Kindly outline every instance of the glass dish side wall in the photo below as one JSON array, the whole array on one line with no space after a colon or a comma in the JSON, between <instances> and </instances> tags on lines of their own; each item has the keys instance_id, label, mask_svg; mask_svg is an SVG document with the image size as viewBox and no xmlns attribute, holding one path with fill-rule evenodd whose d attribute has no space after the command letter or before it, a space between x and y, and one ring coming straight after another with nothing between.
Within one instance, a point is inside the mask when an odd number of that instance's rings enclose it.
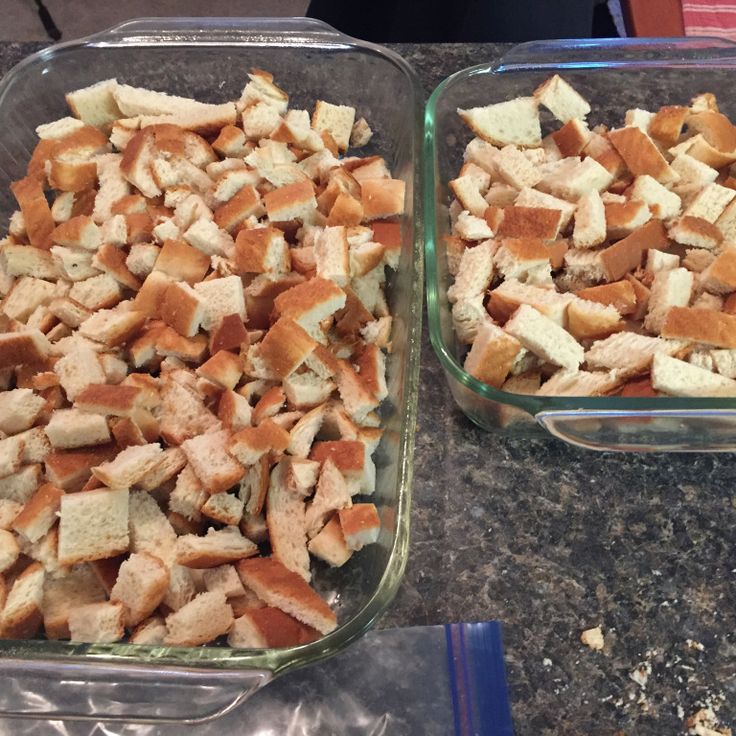
<instances>
[{"instance_id":1,"label":"glass dish side wall","mask_svg":"<svg viewBox=\"0 0 736 736\"><path fill-rule=\"evenodd\" d=\"M425 114L424 176L425 180L427 296L430 337L456 403L469 418L484 429L524 436L544 436L544 428L559 438L590 449L730 451L736 448L736 399L657 398L652 399L535 397L509 394L477 381L462 369L463 349L455 337L446 294L451 281L447 266L444 236L450 233L449 205L453 197L448 185L461 167L464 147L473 136L457 114L457 109L485 105L529 94L553 73L560 73L591 102L590 126L601 123L621 125L625 111L636 106L654 110L665 104L686 104L692 96L706 90L716 93L726 115L736 115L736 100L731 83L736 67L736 46L716 39L647 39L630 41L559 41L524 44L513 49L497 64L485 64L460 71L440 84L429 100ZM551 115L542 110L543 130L553 122ZM691 432L692 422L680 419L683 411L685 419L697 420L698 432Z\"/></svg>"},{"instance_id":2,"label":"glass dish side wall","mask_svg":"<svg viewBox=\"0 0 736 736\"><path fill-rule=\"evenodd\" d=\"M63 93L115 76L119 81L213 102L238 98L251 68L267 69L290 94L291 106L312 109L317 98L354 106L374 130L374 140L360 155L381 154L396 177L407 182L407 213L402 223L403 248L398 271L388 279L387 294L395 322L393 349L387 362L389 396L382 409L386 433L376 454L377 486L375 500L384 524L378 544L368 548L341 571L320 567L316 578L319 591L336 609L340 625L335 632L312 644L288 649L253 651L214 647L183 649L127 645L73 645L63 642L32 641L0 642L0 658L33 659L52 668L63 663L112 663L116 666L153 666L158 671L179 667L235 671L262 670L274 674L334 654L366 630L389 604L401 579L408 552L410 487L417 398L423 276L421 240L421 204L417 198L421 91L413 71L396 53L343 36L320 22L303 19L150 19L130 22L93 37L48 49L21 62L0 84L0 220L4 225L15 206L7 190L10 182L22 176L36 140L35 126L68 114Z\"/></svg>"}]
</instances>

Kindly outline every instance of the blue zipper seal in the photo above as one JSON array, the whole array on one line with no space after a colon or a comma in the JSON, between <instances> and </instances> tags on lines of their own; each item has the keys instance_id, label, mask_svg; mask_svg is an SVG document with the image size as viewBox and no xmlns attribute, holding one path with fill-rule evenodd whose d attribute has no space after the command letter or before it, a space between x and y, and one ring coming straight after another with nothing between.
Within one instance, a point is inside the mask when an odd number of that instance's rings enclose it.
<instances>
[{"instance_id":1,"label":"blue zipper seal","mask_svg":"<svg viewBox=\"0 0 736 736\"><path fill-rule=\"evenodd\" d=\"M447 648L448 670L451 686L456 736L513 736L514 732L508 696L500 622L448 624L444 625Z\"/></svg>"}]
</instances>

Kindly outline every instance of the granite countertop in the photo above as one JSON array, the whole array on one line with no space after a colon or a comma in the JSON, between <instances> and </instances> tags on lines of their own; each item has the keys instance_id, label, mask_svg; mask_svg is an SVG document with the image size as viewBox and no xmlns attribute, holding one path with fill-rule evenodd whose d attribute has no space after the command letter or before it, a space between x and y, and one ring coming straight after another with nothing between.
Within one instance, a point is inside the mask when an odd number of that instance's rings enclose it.
<instances>
[{"instance_id":1,"label":"granite countertop","mask_svg":"<svg viewBox=\"0 0 736 736\"><path fill-rule=\"evenodd\" d=\"M516 731L519 736L625 734L641 736L683 733L683 720L707 703L713 706L725 724L736 727L736 495L731 455L629 455L585 452L556 441L510 439L480 431L455 408L425 330L413 498L411 553L405 579L393 606L379 624L384 627L495 619L504 622L507 667ZM473 64L495 60L508 46L497 44L393 45L414 66L428 93L447 75ZM42 44L0 44L0 74ZM580 631L600 624L605 634L604 651L592 651L579 642ZM640 104L646 108L646 89L642 88Z\"/></svg>"}]
</instances>

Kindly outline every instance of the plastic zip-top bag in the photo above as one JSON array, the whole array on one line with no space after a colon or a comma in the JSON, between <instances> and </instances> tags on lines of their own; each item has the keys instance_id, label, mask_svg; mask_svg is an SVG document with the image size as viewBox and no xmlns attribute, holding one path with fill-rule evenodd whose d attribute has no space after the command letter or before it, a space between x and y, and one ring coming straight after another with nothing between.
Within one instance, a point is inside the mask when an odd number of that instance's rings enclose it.
<instances>
[{"instance_id":1,"label":"plastic zip-top bag","mask_svg":"<svg viewBox=\"0 0 736 736\"><path fill-rule=\"evenodd\" d=\"M338 656L276 679L222 718L197 726L122 724L0 719L0 734L10 736L40 735L97 736L123 734L133 736L179 736L189 733L205 736L410 736L513 736L513 729L507 692L500 625L497 621L372 631ZM65 711L65 688L56 688L47 697L47 709Z\"/></svg>"}]
</instances>

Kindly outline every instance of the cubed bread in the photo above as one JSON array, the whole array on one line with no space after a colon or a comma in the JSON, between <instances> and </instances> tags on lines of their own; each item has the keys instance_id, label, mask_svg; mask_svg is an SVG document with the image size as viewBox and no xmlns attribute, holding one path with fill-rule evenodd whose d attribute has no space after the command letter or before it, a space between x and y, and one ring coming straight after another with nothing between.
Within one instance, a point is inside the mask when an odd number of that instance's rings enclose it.
<instances>
[{"instance_id":1,"label":"cubed bread","mask_svg":"<svg viewBox=\"0 0 736 736\"><path fill-rule=\"evenodd\" d=\"M255 592L262 601L281 610L324 634L334 630L337 624L335 615L324 600L297 574L287 569L284 565L274 558L253 558L237 563L238 572L244 584Z\"/></svg>"},{"instance_id":2,"label":"cubed bread","mask_svg":"<svg viewBox=\"0 0 736 736\"><path fill-rule=\"evenodd\" d=\"M104 416L83 412L77 409L57 409L51 416L45 430L53 448L58 449L71 449L84 446L105 444L111 440L108 424Z\"/></svg>"},{"instance_id":3,"label":"cubed bread","mask_svg":"<svg viewBox=\"0 0 736 736\"><path fill-rule=\"evenodd\" d=\"M205 569L240 560L258 554L258 547L240 533L237 527L226 527L218 531L211 527L203 537L191 534L178 537L176 541L176 561L181 565L197 569Z\"/></svg>"},{"instance_id":4,"label":"cubed bread","mask_svg":"<svg viewBox=\"0 0 736 736\"><path fill-rule=\"evenodd\" d=\"M38 631L42 623L43 617L42 611L45 574L43 566L38 562L33 562L16 578L7 596L4 607L0 616L0 635L6 639L25 639L34 636Z\"/></svg>"},{"instance_id":5,"label":"cubed bread","mask_svg":"<svg viewBox=\"0 0 736 736\"><path fill-rule=\"evenodd\" d=\"M100 489L62 496L60 503L59 546L58 554L60 564L67 565L112 557L127 551L129 544L128 517L128 499L129 493L127 487L119 490Z\"/></svg>"},{"instance_id":6,"label":"cubed bread","mask_svg":"<svg viewBox=\"0 0 736 736\"><path fill-rule=\"evenodd\" d=\"M124 624L124 606L120 603L106 601L81 605L71 610L68 615L68 623L71 641L85 643L111 643L122 639L125 633Z\"/></svg>"},{"instance_id":7,"label":"cubed bread","mask_svg":"<svg viewBox=\"0 0 736 736\"><path fill-rule=\"evenodd\" d=\"M233 617L232 608L228 605L225 595L220 591L210 591L201 593L188 603L175 612L166 617L167 634L164 640L165 646L194 646L212 641L229 631L233 623Z\"/></svg>"},{"instance_id":8,"label":"cubed bread","mask_svg":"<svg viewBox=\"0 0 736 736\"><path fill-rule=\"evenodd\" d=\"M302 623L278 608L272 607L250 608L234 621L228 636L228 644L233 647L252 649L274 648L296 646L314 641L320 637L319 632L310 626Z\"/></svg>"},{"instance_id":9,"label":"cubed bread","mask_svg":"<svg viewBox=\"0 0 736 736\"><path fill-rule=\"evenodd\" d=\"M123 620L126 627L132 628L153 613L162 601L169 587L169 570L159 558L144 552L131 554L121 565L116 582L110 593L110 601L122 603L124 608Z\"/></svg>"},{"instance_id":10,"label":"cubed bread","mask_svg":"<svg viewBox=\"0 0 736 736\"><path fill-rule=\"evenodd\" d=\"M538 146L541 142L541 132L537 99L533 97L521 97L510 101L464 110L457 110L459 114L474 133L484 140L499 146L514 144L522 146Z\"/></svg>"},{"instance_id":11,"label":"cubed bread","mask_svg":"<svg viewBox=\"0 0 736 736\"><path fill-rule=\"evenodd\" d=\"M205 489L211 494L220 493L234 486L243 476L245 469L226 449L231 441L231 433L227 430L221 430L189 439L182 443L181 447L185 454L189 463Z\"/></svg>"}]
</instances>

